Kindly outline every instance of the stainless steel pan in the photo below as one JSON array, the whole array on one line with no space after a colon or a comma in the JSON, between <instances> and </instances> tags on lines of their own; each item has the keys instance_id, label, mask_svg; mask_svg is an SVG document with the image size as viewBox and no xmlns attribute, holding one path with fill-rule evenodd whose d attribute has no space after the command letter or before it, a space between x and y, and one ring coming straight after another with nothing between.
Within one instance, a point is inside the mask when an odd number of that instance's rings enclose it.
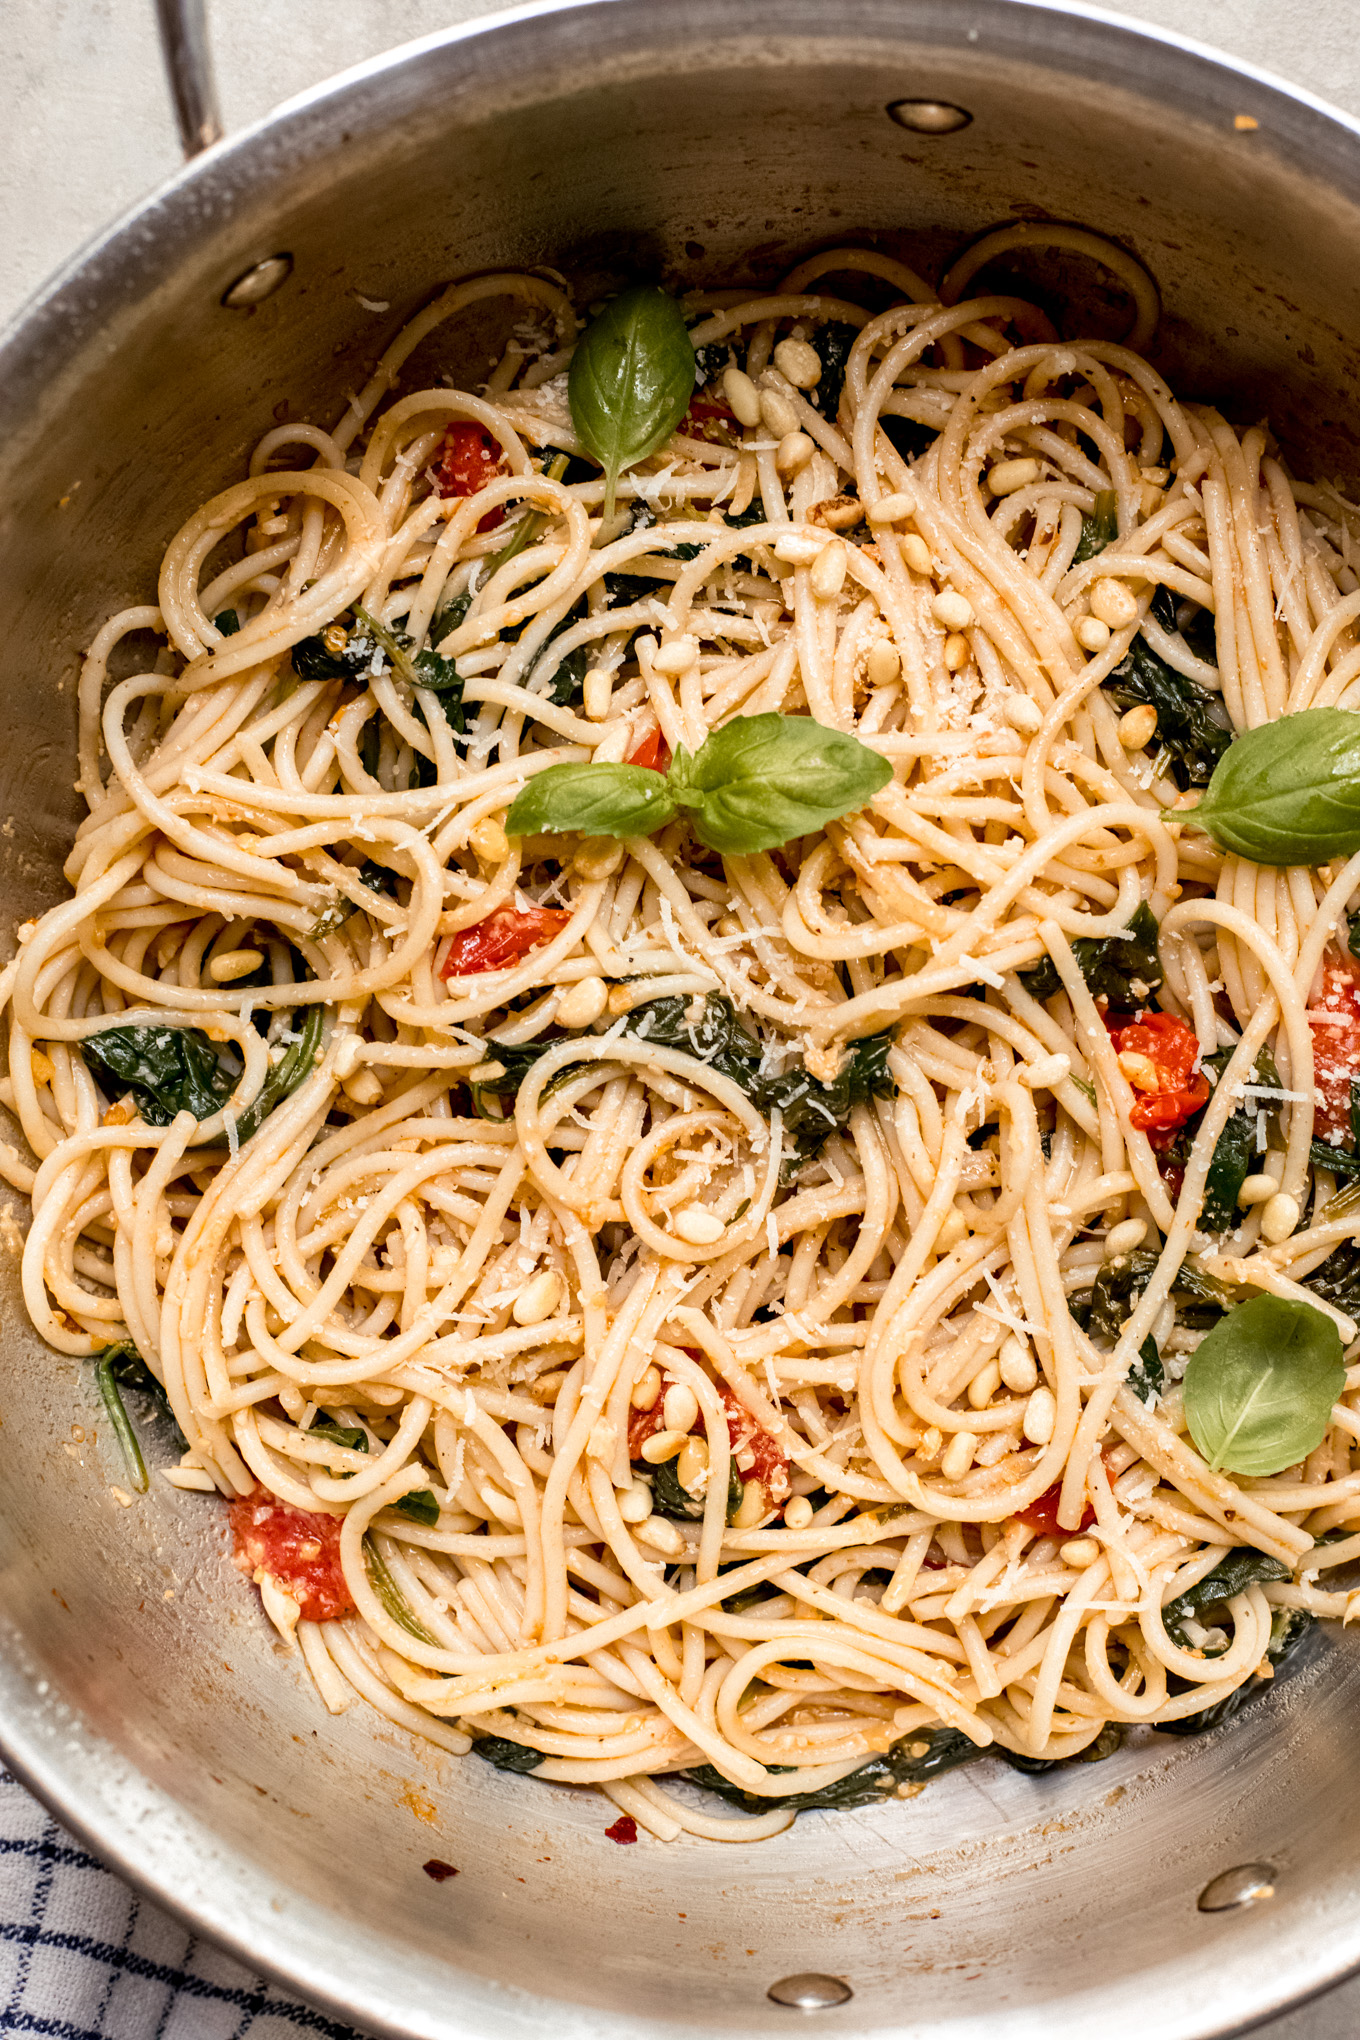
<instances>
[{"instance_id":1,"label":"stainless steel pan","mask_svg":"<svg viewBox=\"0 0 1360 2040\"><path fill-rule=\"evenodd\" d=\"M1025 212L1087 222L1128 242L1158 276L1167 306L1158 359L1179 386L1271 417L1311 472L1352 473L1360 278L1360 136L1324 108L1194 48L1071 8L957 0L582 0L431 39L363 68L204 155L90 250L23 316L0 350L0 806L14 818L0 845L6 927L60 895L59 865L73 820L74 652L111 608L149 586L164 543L193 505L232 478L279 405L324 419L399 318L442 278L495 264L555 262L588 282L634 267L678 278L776 272L789 253L865 228L905 234L926 251ZM488 2040L553 2030L563 2036L783 2032L806 2016L766 1997L776 1980L812 1970L844 1979L854 1996L814 2015L826 2028L965 2040L1103 2040L1135 2029L1177 2040L1225 2032L1322 1986L1360 1959L1360 1828L1352 1751L1360 1666L1354 1637L1327 1636L1283 1691L1214 1738L1128 1748L1110 1762L1033 1780L984 1765L880 1810L811 1819L760 1847L612 1845L601 1801L433 1757L361 1711L330 1721L260 1619L252 1590L225 1564L219 1512L166 1489L123 1509L86 1371L43 1351L29 1330L6 1254L0 1413L0 1747L56 1812L119 1869L244 1957L381 2033ZM972 116L946 133L906 128L886 110L900 101L944 103ZM1211 1879L1256 1863L1226 1894L1274 1889L1248 1907L1198 1909ZM476 339L448 337L429 367L475 366ZM231 286L264 259L287 257L235 298ZM434 1855L461 1873L436 1885L420 1869Z\"/></svg>"}]
</instances>

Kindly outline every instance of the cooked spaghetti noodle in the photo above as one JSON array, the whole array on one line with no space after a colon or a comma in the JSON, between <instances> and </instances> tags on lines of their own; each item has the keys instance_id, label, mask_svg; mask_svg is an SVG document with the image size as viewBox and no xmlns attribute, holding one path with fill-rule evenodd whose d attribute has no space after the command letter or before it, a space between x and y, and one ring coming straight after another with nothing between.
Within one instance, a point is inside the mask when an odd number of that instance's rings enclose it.
<instances>
[{"instance_id":1,"label":"cooked spaghetti noodle","mask_svg":"<svg viewBox=\"0 0 1360 2040\"><path fill-rule=\"evenodd\" d=\"M1360 1039L1343 919L1360 864L1275 870L1244 863L1177 818L1205 777L1163 700L1120 706L1134 654L1151 657L1209 748L1298 706L1360 701L1355 507L1292 478L1267 433L1184 403L1128 344L1061 340L1042 311L1008 294L952 302L990 253L984 245L936 291L899 262L856 248L816 256L771 291L726 289L686 298L700 393L672 439L622 475L611 520L564 394L577 312L545 275L496 275L453 286L402 330L332 431L285 423L169 543L157 594L99 631L80 680L81 825L65 869L72 896L26 927L5 973L11 1107L33 1160L5 1148L3 1174L33 1200L22 1277L34 1326L63 1355L130 1345L163 1388L188 1449L157 1477L234 1500L238 1546L330 1710L362 1700L440 1746L601 1789L651 1834L760 1838L789 1824L788 1800L873 1775L886 1790L974 1748L1050 1760L1108 1746L1112 1724L1183 1725L1264 1676L1289 1613L1344 1614L1315 1572L1360 1552L1360 1364L1307 1460L1267 1479L1213 1472L1188 1437L1179 1374L1223 1300L1260 1290L1313 1301L1353 1340L1344 1287L1305 1284L1360 1228L1310 1144ZM733 718L775 712L853 733L894 771L868 805L777 851L720 858L680 818L654 838L509 837L506 812L533 774L570 760L662 762ZM477 301L501 298L519 323L484 390L397 389L413 348ZM1130 258L1087 235L1068 240L1129 290L1137 345L1152 337L1156 292ZM1226 1132L1246 1127L1245 1160L1217 1230L1203 1223ZM696 1771L756 1812L717 1818L665 1777ZM1207 1627L1195 1588L1245 1551Z\"/></svg>"}]
</instances>

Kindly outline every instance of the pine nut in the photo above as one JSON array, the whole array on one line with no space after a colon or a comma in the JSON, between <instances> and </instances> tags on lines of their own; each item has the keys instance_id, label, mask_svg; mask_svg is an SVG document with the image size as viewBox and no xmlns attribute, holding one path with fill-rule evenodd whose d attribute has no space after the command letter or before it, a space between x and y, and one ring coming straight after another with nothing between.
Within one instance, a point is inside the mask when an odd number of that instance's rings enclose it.
<instances>
[{"instance_id":1,"label":"pine nut","mask_svg":"<svg viewBox=\"0 0 1360 2040\"><path fill-rule=\"evenodd\" d=\"M1040 463L1031 456L1004 460L998 463L987 472L987 483L993 495L1003 497L1029 486L1038 480L1040 473Z\"/></svg>"},{"instance_id":2,"label":"pine nut","mask_svg":"<svg viewBox=\"0 0 1360 2040\"><path fill-rule=\"evenodd\" d=\"M977 1443L976 1435L965 1431L959 1431L954 1434L944 1452L940 1464L941 1476L948 1481L956 1481L964 1475L972 1463Z\"/></svg>"},{"instance_id":3,"label":"pine nut","mask_svg":"<svg viewBox=\"0 0 1360 2040\"><path fill-rule=\"evenodd\" d=\"M1261 1214L1261 1236L1273 1245L1281 1243L1293 1234L1298 1224L1300 1213L1299 1203L1291 1194L1277 1191L1264 1205Z\"/></svg>"},{"instance_id":4,"label":"pine nut","mask_svg":"<svg viewBox=\"0 0 1360 2040\"><path fill-rule=\"evenodd\" d=\"M810 389L816 386L822 374L822 362L816 350L809 342L787 337L777 344L773 352L774 365L790 384L799 389Z\"/></svg>"},{"instance_id":5,"label":"pine nut","mask_svg":"<svg viewBox=\"0 0 1360 2040\"><path fill-rule=\"evenodd\" d=\"M641 1444L641 1458L652 1465L664 1463L676 1457L688 1440L688 1433L678 1430L663 1429L654 1433Z\"/></svg>"},{"instance_id":6,"label":"pine nut","mask_svg":"<svg viewBox=\"0 0 1360 2040\"><path fill-rule=\"evenodd\" d=\"M589 976L568 987L559 998L555 1018L559 1025L568 1028L582 1028L591 1026L604 1013L609 992L603 980L597 976Z\"/></svg>"},{"instance_id":7,"label":"pine nut","mask_svg":"<svg viewBox=\"0 0 1360 2040\"><path fill-rule=\"evenodd\" d=\"M1077 622L1074 633L1079 644L1086 650L1093 653L1099 653L1109 644L1111 633L1109 625L1095 616L1086 616Z\"/></svg>"},{"instance_id":8,"label":"pine nut","mask_svg":"<svg viewBox=\"0 0 1360 2040\"><path fill-rule=\"evenodd\" d=\"M952 1208L944 1217L936 1237L936 1250L940 1252L949 1252L967 1236L968 1228L964 1215Z\"/></svg>"},{"instance_id":9,"label":"pine nut","mask_svg":"<svg viewBox=\"0 0 1360 2040\"><path fill-rule=\"evenodd\" d=\"M1142 1245L1147 1236L1148 1227L1145 1221L1138 1218L1130 1218L1115 1224L1107 1233L1104 1245L1104 1253L1106 1261L1114 1261L1132 1252Z\"/></svg>"},{"instance_id":10,"label":"pine nut","mask_svg":"<svg viewBox=\"0 0 1360 2040\"><path fill-rule=\"evenodd\" d=\"M630 1398L631 1407L647 1411L653 1408L662 1391L662 1376L656 1365L649 1365L633 1388Z\"/></svg>"},{"instance_id":11,"label":"pine nut","mask_svg":"<svg viewBox=\"0 0 1360 2040\"><path fill-rule=\"evenodd\" d=\"M761 422L776 438L781 439L799 430L799 419L797 411L789 399L776 390L762 389L759 396Z\"/></svg>"},{"instance_id":12,"label":"pine nut","mask_svg":"<svg viewBox=\"0 0 1360 2040\"><path fill-rule=\"evenodd\" d=\"M817 538L801 532L791 532L776 539L772 548L776 558L785 563L797 566L809 566L817 559L827 542L826 538Z\"/></svg>"},{"instance_id":13,"label":"pine nut","mask_svg":"<svg viewBox=\"0 0 1360 2040\"><path fill-rule=\"evenodd\" d=\"M870 685L877 687L887 687L899 678L901 667L900 655L896 646L890 639L879 639L869 649L866 660L866 676Z\"/></svg>"},{"instance_id":14,"label":"pine nut","mask_svg":"<svg viewBox=\"0 0 1360 2040\"><path fill-rule=\"evenodd\" d=\"M994 1357L971 1379L967 1389L967 1399L971 1407L978 1409L985 1408L1000 1385L1000 1360Z\"/></svg>"},{"instance_id":15,"label":"pine nut","mask_svg":"<svg viewBox=\"0 0 1360 2040\"><path fill-rule=\"evenodd\" d=\"M680 1486L693 1495L700 1493L705 1485L709 1462L709 1451L705 1439L689 1436L677 1456L676 1471Z\"/></svg>"},{"instance_id":16,"label":"pine nut","mask_svg":"<svg viewBox=\"0 0 1360 2040\"><path fill-rule=\"evenodd\" d=\"M1008 725L1023 735L1034 735L1040 728L1043 721L1043 712L1035 702L1026 695L1012 694L1006 698L1003 709L1003 717Z\"/></svg>"},{"instance_id":17,"label":"pine nut","mask_svg":"<svg viewBox=\"0 0 1360 2040\"><path fill-rule=\"evenodd\" d=\"M1269 1174L1260 1173L1248 1176L1242 1184L1237 1200L1239 1208L1245 1210L1257 1205L1267 1203L1276 1193L1279 1187L1277 1179Z\"/></svg>"},{"instance_id":18,"label":"pine nut","mask_svg":"<svg viewBox=\"0 0 1360 2040\"><path fill-rule=\"evenodd\" d=\"M702 1205L692 1204L683 1207L674 1214L674 1229L681 1239L690 1244L703 1246L712 1245L722 1238L726 1228L722 1220Z\"/></svg>"},{"instance_id":19,"label":"pine nut","mask_svg":"<svg viewBox=\"0 0 1360 2040\"><path fill-rule=\"evenodd\" d=\"M783 1519L785 1527L796 1530L805 1528L811 1523L814 1512L812 1504L808 1497L803 1495L796 1495L784 1506Z\"/></svg>"},{"instance_id":20,"label":"pine nut","mask_svg":"<svg viewBox=\"0 0 1360 2040\"><path fill-rule=\"evenodd\" d=\"M680 677L689 671L698 658L698 646L692 637L680 637L661 647L655 654L652 662L655 671L669 677Z\"/></svg>"},{"instance_id":21,"label":"pine nut","mask_svg":"<svg viewBox=\"0 0 1360 2040\"><path fill-rule=\"evenodd\" d=\"M1093 584L1089 593L1089 603L1092 615L1115 630L1125 628L1135 620L1138 614L1138 601L1123 583L1111 577L1103 577Z\"/></svg>"},{"instance_id":22,"label":"pine nut","mask_svg":"<svg viewBox=\"0 0 1360 2040\"><path fill-rule=\"evenodd\" d=\"M1158 727L1158 712L1152 704L1140 704L1129 710L1121 717L1118 726L1118 735L1121 746L1130 751L1139 751L1145 748L1155 735Z\"/></svg>"},{"instance_id":23,"label":"pine nut","mask_svg":"<svg viewBox=\"0 0 1360 2040\"><path fill-rule=\"evenodd\" d=\"M935 620L948 631L963 631L975 620L971 603L959 591L947 589L934 596L931 607Z\"/></svg>"},{"instance_id":24,"label":"pine nut","mask_svg":"<svg viewBox=\"0 0 1360 2040\"><path fill-rule=\"evenodd\" d=\"M783 436L780 440L775 452L775 463L778 473L792 475L798 473L806 466L816 449L814 440L798 429Z\"/></svg>"},{"instance_id":25,"label":"pine nut","mask_svg":"<svg viewBox=\"0 0 1360 2040\"><path fill-rule=\"evenodd\" d=\"M832 540L822 549L811 569L810 584L813 595L820 600L830 600L839 594L846 578L847 558L844 546L838 540Z\"/></svg>"},{"instance_id":26,"label":"pine nut","mask_svg":"<svg viewBox=\"0 0 1360 2040\"><path fill-rule=\"evenodd\" d=\"M999 1357L1000 1380L1014 1393L1028 1393L1034 1389L1038 1380L1037 1362L1031 1350L1016 1335L1012 1334L1004 1340Z\"/></svg>"},{"instance_id":27,"label":"pine nut","mask_svg":"<svg viewBox=\"0 0 1360 2040\"><path fill-rule=\"evenodd\" d=\"M487 1084L506 1074L506 1066L498 1060L489 1057L466 1071L467 1082L476 1085Z\"/></svg>"},{"instance_id":28,"label":"pine nut","mask_svg":"<svg viewBox=\"0 0 1360 2040\"><path fill-rule=\"evenodd\" d=\"M500 818L488 815L481 818L469 831L469 843L478 856L486 863L496 865L504 863L509 855L509 841Z\"/></svg>"},{"instance_id":29,"label":"pine nut","mask_svg":"<svg viewBox=\"0 0 1360 2040\"><path fill-rule=\"evenodd\" d=\"M629 1013L632 1009L633 994L631 985L619 983L610 986L607 998L606 1010L612 1015L617 1016Z\"/></svg>"},{"instance_id":30,"label":"pine nut","mask_svg":"<svg viewBox=\"0 0 1360 2040\"><path fill-rule=\"evenodd\" d=\"M231 983L254 972L264 961L263 953L256 948L246 947L220 953L209 962L208 975L218 984Z\"/></svg>"},{"instance_id":31,"label":"pine nut","mask_svg":"<svg viewBox=\"0 0 1360 2040\"><path fill-rule=\"evenodd\" d=\"M624 1522L635 1525L645 1522L652 1514L654 1505L651 1489L645 1481L638 1479L619 1495L617 1504L620 1516Z\"/></svg>"},{"instance_id":32,"label":"pine nut","mask_svg":"<svg viewBox=\"0 0 1360 2040\"><path fill-rule=\"evenodd\" d=\"M683 1536L675 1523L666 1518L652 1514L640 1527L638 1534L639 1540L665 1557L675 1558L684 1551L685 1545Z\"/></svg>"},{"instance_id":33,"label":"pine nut","mask_svg":"<svg viewBox=\"0 0 1360 2040\"><path fill-rule=\"evenodd\" d=\"M583 685L583 704L587 720L598 722L607 721L613 689L613 675L603 667L595 667L586 673Z\"/></svg>"},{"instance_id":34,"label":"pine nut","mask_svg":"<svg viewBox=\"0 0 1360 2040\"><path fill-rule=\"evenodd\" d=\"M1052 1436L1056 1420L1056 1404L1053 1394L1045 1385L1035 1389L1028 1399L1022 1421L1022 1431L1025 1438L1030 1442L1041 1446L1047 1444Z\"/></svg>"},{"instance_id":35,"label":"pine nut","mask_svg":"<svg viewBox=\"0 0 1360 2040\"><path fill-rule=\"evenodd\" d=\"M741 1500L732 1520L732 1528L753 1528L768 1513L769 1505L763 1483L757 1477L744 1482Z\"/></svg>"},{"instance_id":36,"label":"pine nut","mask_svg":"<svg viewBox=\"0 0 1360 2040\"><path fill-rule=\"evenodd\" d=\"M341 1083L344 1094L354 1102L366 1107L374 1105L383 1095L383 1084L373 1069L361 1068Z\"/></svg>"},{"instance_id":37,"label":"pine nut","mask_svg":"<svg viewBox=\"0 0 1360 2040\"><path fill-rule=\"evenodd\" d=\"M914 506L912 498L903 493L895 492L881 498L867 508L868 520L874 524L891 524L903 521L913 513Z\"/></svg>"},{"instance_id":38,"label":"pine nut","mask_svg":"<svg viewBox=\"0 0 1360 2040\"><path fill-rule=\"evenodd\" d=\"M946 670L952 673L959 671L967 664L971 650L968 639L960 633L951 633L946 639L943 651L943 659Z\"/></svg>"},{"instance_id":39,"label":"pine nut","mask_svg":"<svg viewBox=\"0 0 1360 2040\"><path fill-rule=\"evenodd\" d=\"M686 1383L675 1383L666 1390L662 1406L663 1420L667 1429L690 1433L699 1415L699 1404L693 1390Z\"/></svg>"},{"instance_id":40,"label":"pine nut","mask_svg":"<svg viewBox=\"0 0 1360 2040\"><path fill-rule=\"evenodd\" d=\"M1101 1553L1101 1547L1094 1538L1082 1536L1069 1539L1059 1547L1059 1556L1067 1566L1082 1570L1097 1560Z\"/></svg>"},{"instance_id":41,"label":"pine nut","mask_svg":"<svg viewBox=\"0 0 1360 2040\"><path fill-rule=\"evenodd\" d=\"M517 1325L528 1326L538 1324L550 1317L557 1306L561 1293L560 1277L553 1271L545 1270L532 1277L516 1298L512 1306L512 1315Z\"/></svg>"},{"instance_id":42,"label":"pine nut","mask_svg":"<svg viewBox=\"0 0 1360 2040\"><path fill-rule=\"evenodd\" d=\"M728 366L722 374L722 387L724 398L739 423L750 430L761 423L760 394L751 378L734 366Z\"/></svg>"},{"instance_id":43,"label":"pine nut","mask_svg":"<svg viewBox=\"0 0 1360 2040\"><path fill-rule=\"evenodd\" d=\"M934 561L927 542L916 533L905 535L901 542L903 556L910 570L920 576L930 576L934 570Z\"/></svg>"},{"instance_id":44,"label":"pine nut","mask_svg":"<svg viewBox=\"0 0 1360 2040\"><path fill-rule=\"evenodd\" d=\"M589 882L599 882L613 875L623 863L625 853L622 843L613 837L596 837L582 838L571 861L573 871Z\"/></svg>"},{"instance_id":45,"label":"pine nut","mask_svg":"<svg viewBox=\"0 0 1360 2040\"><path fill-rule=\"evenodd\" d=\"M1155 1093L1165 1088L1161 1072L1151 1058L1141 1052L1132 1050L1121 1050L1117 1057L1118 1066L1129 1083L1138 1090Z\"/></svg>"}]
</instances>

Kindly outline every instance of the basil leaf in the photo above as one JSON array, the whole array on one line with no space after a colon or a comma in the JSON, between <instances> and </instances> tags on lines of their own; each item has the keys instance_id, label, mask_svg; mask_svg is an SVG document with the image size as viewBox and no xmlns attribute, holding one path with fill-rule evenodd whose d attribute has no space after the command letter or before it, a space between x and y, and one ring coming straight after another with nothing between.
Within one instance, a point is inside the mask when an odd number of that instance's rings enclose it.
<instances>
[{"instance_id":1,"label":"basil leaf","mask_svg":"<svg viewBox=\"0 0 1360 2040\"><path fill-rule=\"evenodd\" d=\"M1173 816L1209 833L1224 848L1266 866L1319 865L1360 850L1360 713L1331 707L1307 710L1242 733L1217 765L1204 798L1192 812Z\"/></svg>"},{"instance_id":2,"label":"basil leaf","mask_svg":"<svg viewBox=\"0 0 1360 2040\"><path fill-rule=\"evenodd\" d=\"M554 765L536 775L518 794L509 811L505 827L510 835L578 831L588 835L627 837L650 834L674 819L677 809L666 776L644 767L622 764Z\"/></svg>"},{"instance_id":3,"label":"basil leaf","mask_svg":"<svg viewBox=\"0 0 1360 2040\"><path fill-rule=\"evenodd\" d=\"M179 1111L187 1109L201 1122L219 1111L234 1089L234 1080L220 1064L214 1046L200 1029L148 1025L112 1026L84 1039L79 1045L87 1066L115 1099L130 1091L146 1124L167 1127Z\"/></svg>"},{"instance_id":4,"label":"basil leaf","mask_svg":"<svg viewBox=\"0 0 1360 2040\"><path fill-rule=\"evenodd\" d=\"M1159 927L1146 902L1141 902L1123 931L1103 938L1079 937L1072 942L1073 956L1093 997L1104 997L1114 1011L1130 1011L1145 1006L1164 981L1159 954ZM1046 956L1035 966L1017 973L1023 988L1042 1003L1062 990L1061 980L1051 958Z\"/></svg>"},{"instance_id":5,"label":"basil leaf","mask_svg":"<svg viewBox=\"0 0 1360 2040\"><path fill-rule=\"evenodd\" d=\"M893 777L890 762L852 737L806 718L769 713L753 717L738 717L711 733L694 757L680 748L666 778L675 803L695 811L695 829L703 843L725 855L744 855L774 848L862 806Z\"/></svg>"},{"instance_id":6,"label":"basil leaf","mask_svg":"<svg viewBox=\"0 0 1360 2040\"><path fill-rule=\"evenodd\" d=\"M1345 1379L1341 1341L1334 1321L1310 1305L1263 1293L1235 1307L1209 1332L1190 1358L1183 1381L1186 1416L1195 1445L1213 1469L1257 1477L1275 1473L1306 1457L1322 1440Z\"/></svg>"},{"instance_id":7,"label":"basil leaf","mask_svg":"<svg viewBox=\"0 0 1360 2040\"><path fill-rule=\"evenodd\" d=\"M425 1527L434 1527L438 1522L440 1511L437 1499L432 1490L416 1490L403 1495L392 1505L395 1511Z\"/></svg>"},{"instance_id":8,"label":"basil leaf","mask_svg":"<svg viewBox=\"0 0 1360 2040\"><path fill-rule=\"evenodd\" d=\"M1117 508L1117 493L1112 490L1096 492L1093 513L1083 516L1081 535L1073 557L1072 565L1079 565L1095 557L1118 537Z\"/></svg>"},{"instance_id":9,"label":"basil leaf","mask_svg":"<svg viewBox=\"0 0 1360 2040\"><path fill-rule=\"evenodd\" d=\"M568 371L568 401L576 436L606 472L605 518L613 517L616 481L623 470L646 458L669 438L685 414L695 386L695 353L676 301L655 287L638 285L612 300L579 338Z\"/></svg>"},{"instance_id":10,"label":"basil leaf","mask_svg":"<svg viewBox=\"0 0 1360 2040\"><path fill-rule=\"evenodd\" d=\"M1233 732L1215 713L1216 697L1170 667L1141 636L1136 636L1123 660L1106 681L1104 690L1120 711L1147 704L1157 711L1156 739L1173 768L1173 776L1182 790L1209 785L1216 766L1234 741Z\"/></svg>"}]
</instances>

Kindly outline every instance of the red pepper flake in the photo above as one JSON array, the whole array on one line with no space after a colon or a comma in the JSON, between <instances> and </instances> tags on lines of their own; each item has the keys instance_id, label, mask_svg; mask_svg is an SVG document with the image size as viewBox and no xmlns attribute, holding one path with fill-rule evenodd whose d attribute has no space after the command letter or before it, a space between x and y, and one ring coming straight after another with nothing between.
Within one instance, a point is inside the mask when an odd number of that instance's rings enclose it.
<instances>
[{"instance_id":1,"label":"red pepper flake","mask_svg":"<svg viewBox=\"0 0 1360 2040\"><path fill-rule=\"evenodd\" d=\"M229 1507L236 1566L252 1575L262 1570L298 1603L304 1621L323 1622L353 1613L356 1608L346 1583L340 1559L341 1518L296 1508L257 1488L252 1495L235 1499Z\"/></svg>"},{"instance_id":2,"label":"red pepper flake","mask_svg":"<svg viewBox=\"0 0 1360 2040\"><path fill-rule=\"evenodd\" d=\"M460 1874L455 1867L438 1859L431 1858L422 1865L424 1873L437 1883L442 1883Z\"/></svg>"},{"instance_id":3,"label":"red pepper flake","mask_svg":"<svg viewBox=\"0 0 1360 2040\"><path fill-rule=\"evenodd\" d=\"M455 933L440 971L443 980L500 969L516 962L566 928L572 916L565 910L534 907L518 912L507 908L499 909L481 921Z\"/></svg>"},{"instance_id":4,"label":"red pepper flake","mask_svg":"<svg viewBox=\"0 0 1360 2040\"><path fill-rule=\"evenodd\" d=\"M619 1844L631 1844L637 1842L638 1834L636 1822L632 1816L622 1815L605 1831L608 1838Z\"/></svg>"}]
</instances>

